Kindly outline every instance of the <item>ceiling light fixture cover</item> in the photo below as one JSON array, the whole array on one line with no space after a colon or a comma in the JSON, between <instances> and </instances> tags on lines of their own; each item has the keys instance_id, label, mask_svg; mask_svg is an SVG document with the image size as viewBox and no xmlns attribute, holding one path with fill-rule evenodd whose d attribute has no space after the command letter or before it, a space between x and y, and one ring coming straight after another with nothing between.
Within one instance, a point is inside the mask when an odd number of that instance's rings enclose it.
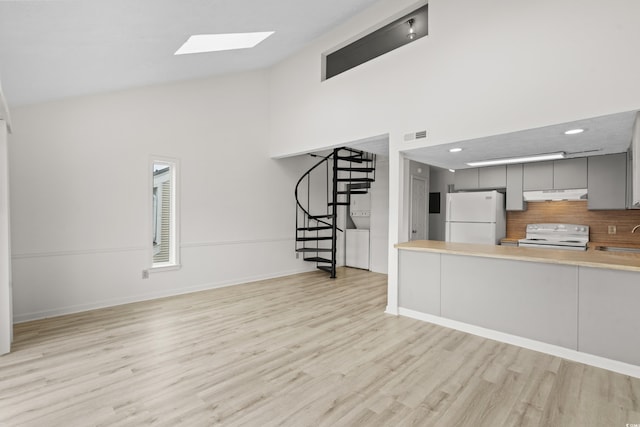
<instances>
[{"instance_id":1,"label":"ceiling light fixture cover","mask_svg":"<svg viewBox=\"0 0 640 427\"><path fill-rule=\"evenodd\" d=\"M252 48L273 34L275 33L271 31L269 32L237 33L225 34L212 34L192 35L173 55L178 55L220 51Z\"/></svg>"},{"instance_id":2,"label":"ceiling light fixture cover","mask_svg":"<svg viewBox=\"0 0 640 427\"><path fill-rule=\"evenodd\" d=\"M561 159L565 158L565 152L558 152L556 153L551 153L519 157L499 159L487 160L483 161L471 162L465 163L471 167L487 166L520 163L525 163L549 160Z\"/></svg>"},{"instance_id":3,"label":"ceiling light fixture cover","mask_svg":"<svg viewBox=\"0 0 640 427\"><path fill-rule=\"evenodd\" d=\"M564 132L567 135L572 135L579 134L585 131L585 129L577 128L579 129L574 129L568 130Z\"/></svg>"}]
</instances>

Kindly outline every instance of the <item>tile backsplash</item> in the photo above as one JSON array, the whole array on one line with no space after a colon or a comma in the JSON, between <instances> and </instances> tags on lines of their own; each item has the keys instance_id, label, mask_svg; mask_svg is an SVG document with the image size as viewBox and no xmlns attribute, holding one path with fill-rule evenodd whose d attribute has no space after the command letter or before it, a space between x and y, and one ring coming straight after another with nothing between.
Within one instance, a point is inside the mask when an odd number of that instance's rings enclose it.
<instances>
[{"instance_id":1,"label":"tile backsplash","mask_svg":"<svg viewBox=\"0 0 640 427\"><path fill-rule=\"evenodd\" d=\"M507 238L514 239L524 238L526 233L526 225L532 223L564 223L588 225L590 229L590 242L604 244L635 245L640 246L640 228L634 234L630 233L634 226L640 224L640 210L587 210L587 201L545 201L543 202L528 202L526 211L507 211ZM616 234L608 234L609 226L616 226Z\"/></svg>"}]
</instances>

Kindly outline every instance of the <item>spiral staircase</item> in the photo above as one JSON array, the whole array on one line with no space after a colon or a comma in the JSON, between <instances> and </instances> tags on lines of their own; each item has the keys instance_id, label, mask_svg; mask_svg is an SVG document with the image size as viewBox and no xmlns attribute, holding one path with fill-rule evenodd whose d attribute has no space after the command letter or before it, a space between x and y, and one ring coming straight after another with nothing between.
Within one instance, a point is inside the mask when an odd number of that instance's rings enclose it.
<instances>
[{"instance_id":1,"label":"spiral staircase","mask_svg":"<svg viewBox=\"0 0 640 427\"><path fill-rule=\"evenodd\" d=\"M347 147L335 148L328 156L318 156L321 160L308 170L298 181L295 188L296 210L296 252L303 254L305 261L316 263L317 268L330 273L331 278L336 278L337 233L345 231L338 227L338 206L350 206L352 194L367 194L375 178L376 155Z\"/></svg>"}]
</instances>

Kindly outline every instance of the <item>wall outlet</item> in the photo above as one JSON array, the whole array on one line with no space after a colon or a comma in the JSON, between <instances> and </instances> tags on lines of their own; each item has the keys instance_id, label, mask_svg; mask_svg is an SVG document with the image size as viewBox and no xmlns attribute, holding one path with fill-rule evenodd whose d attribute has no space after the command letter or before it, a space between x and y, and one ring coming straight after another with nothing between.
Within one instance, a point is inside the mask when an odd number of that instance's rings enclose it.
<instances>
[{"instance_id":1,"label":"wall outlet","mask_svg":"<svg viewBox=\"0 0 640 427\"><path fill-rule=\"evenodd\" d=\"M613 235L611 234L616 234L616 226L614 225L609 225L608 228L608 234Z\"/></svg>"},{"instance_id":2,"label":"wall outlet","mask_svg":"<svg viewBox=\"0 0 640 427\"><path fill-rule=\"evenodd\" d=\"M149 271L148 269L144 269L143 271L142 269L142 279L149 279Z\"/></svg>"}]
</instances>

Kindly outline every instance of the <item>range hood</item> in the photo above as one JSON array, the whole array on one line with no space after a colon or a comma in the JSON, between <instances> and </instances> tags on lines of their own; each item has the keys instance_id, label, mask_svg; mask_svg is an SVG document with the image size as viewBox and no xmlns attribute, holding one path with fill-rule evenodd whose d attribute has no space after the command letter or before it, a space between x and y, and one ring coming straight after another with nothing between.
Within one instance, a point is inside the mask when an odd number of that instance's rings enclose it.
<instances>
[{"instance_id":1,"label":"range hood","mask_svg":"<svg viewBox=\"0 0 640 427\"><path fill-rule=\"evenodd\" d=\"M547 190L527 191L523 192L524 201L553 201L568 200L572 201L579 200L587 200L587 189L569 189L563 190L555 189L553 190Z\"/></svg>"}]
</instances>

